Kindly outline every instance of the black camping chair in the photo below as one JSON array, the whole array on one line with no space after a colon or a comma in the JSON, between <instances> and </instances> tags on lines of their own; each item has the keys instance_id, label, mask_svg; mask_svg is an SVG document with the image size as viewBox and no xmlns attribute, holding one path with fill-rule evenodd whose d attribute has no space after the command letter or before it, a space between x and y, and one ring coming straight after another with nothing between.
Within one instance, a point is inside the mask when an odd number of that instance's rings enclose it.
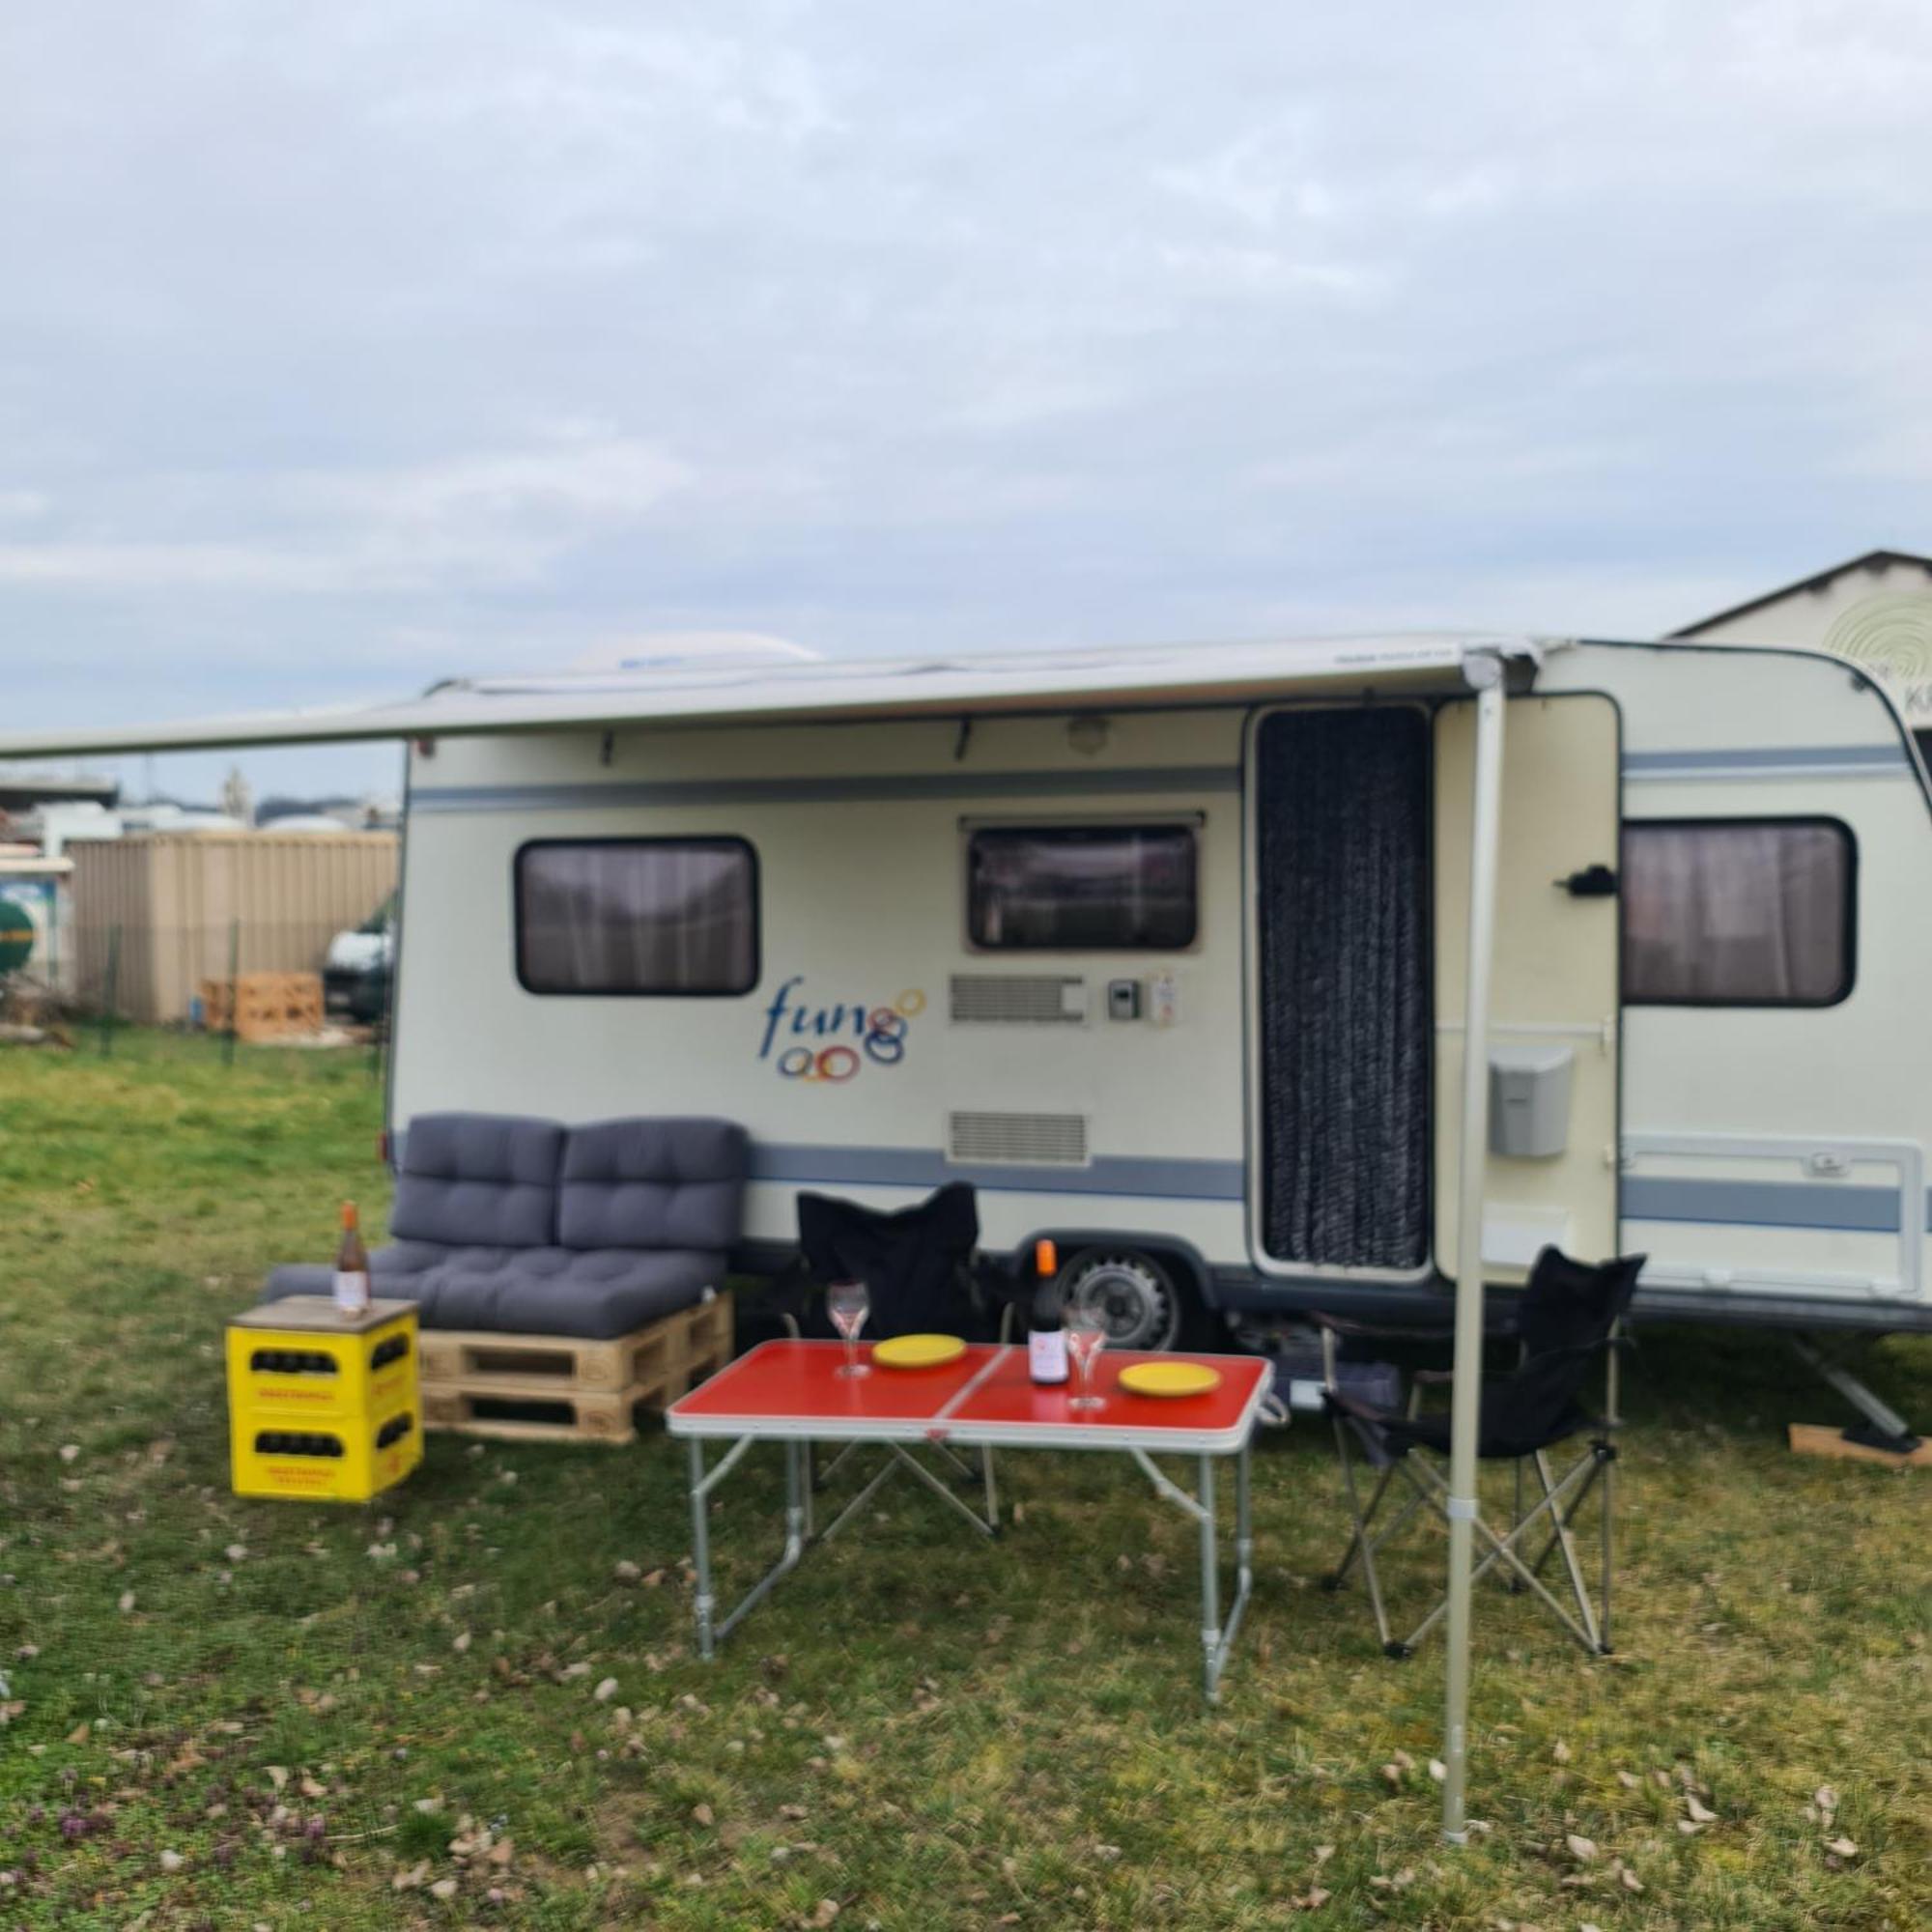
<instances>
[{"instance_id":1,"label":"black camping chair","mask_svg":"<svg viewBox=\"0 0 1932 1932\"><path fill-rule=\"evenodd\" d=\"M1484 1552L1473 1573L1477 1578L1500 1569L1506 1588L1534 1591L1587 1652L1609 1654L1612 1569L1613 1466L1616 1459L1618 1327L1629 1307L1645 1257L1627 1257L1592 1266L1548 1247L1539 1256L1518 1304L1516 1329L1523 1353L1514 1373L1483 1382L1478 1457L1515 1464L1515 1504L1508 1533L1498 1533L1478 1515L1473 1528ZM1451 1418L1421 1411L1423 1388L1451 1379L1443 1371L1417 1374L1406 1407L1387 1408L1365 1402L1339 1387L1335 1365L1338 1339L1370 1331L1333 1317L1316 1316L1323 1334L1327 1407L1333 1421L1354 1531L1343 1560L1323 1586L1339 1590L1358 1558L1385 1653L1406 1658L1446 1613L1447 1596L1401 1641L1392 1637L1377 1565L1378 1553L1421 1509L1431 1509L1447 1523L1448 1482L1442 1468L1421 1450L1448 1456ZM1592 1604L1572 1529L1592 1489L1598 1490L1602 1514L1601 1599ZM1595 1415L1583 1405L1583 1384L1600 1359L1605 1364L1605 1413ZM1561 1476L1552 1476L1549 1450L1587 1433L1587 1449ZM1576 1614L1542 1580L1552 1554L1560 1554ZM1356 1455L1380 1472L1364 1509L1357 1482ZM1399 1476L1409 1492L1378 1528L1376 1522ZM1523 1506L1525 1464L1534 1474L1542 1493L1526 1511ZM1525 1547L1538 1534L1545 1538L1539 1554L1526 1560Z\"/></svg>"},{"instance_id":2,"label":"black camping chair","mask_svg":"<svg viewBox=\"0 0 1932 1932\"><path fill-rule=\"evenodd\" d=\"M780 1285L783 1319L794 1334L828 1336L834 1332L823 1307L823 1291L835 1282L863 1280L872 1301L865 1331L871 1340L934 1330L982 1340L991 1334L991 1303L1004 1297L998 1276L976 1255L979 1233L976 1193L971 1184L952 1181L914 1207L893 1212L875 1210L842 1199L810 1192L797 1196L800 1255Z\"/></svg>"},{"instance_id":3,"label":"black camping chair","mask_svg":"<svg viewBox=\"0 0 1932 1932\"><path fill-rule=\"evenodd\" d=\"M889 1213L813 1192L797 1196L800 1257L778 1286L783 1321L794 1335L830 1335L833 1331L823 1310L823 1291L835 1282L865 1281L871 1305L864 1333L871 1340L933 1331L984 1340L994 1333L996 1305L1012 1303L1018 1282L977 1254L979 1228L975 1189L967 1182L951 1182L912 1208ZM951 1474L982 1484L985 1513L982 1518L943 1479L899 1444L890 1444L883 1466L827 1527L823 1537L831 1537L901 1467L908 1468L988 1536L998 1533L997 1494L991 1452L981 1449L978 1470L942 1443L928 1445ZM863 1444L851 1442L811 1478L820 1489Z\"/></svg>"}]
</instances>

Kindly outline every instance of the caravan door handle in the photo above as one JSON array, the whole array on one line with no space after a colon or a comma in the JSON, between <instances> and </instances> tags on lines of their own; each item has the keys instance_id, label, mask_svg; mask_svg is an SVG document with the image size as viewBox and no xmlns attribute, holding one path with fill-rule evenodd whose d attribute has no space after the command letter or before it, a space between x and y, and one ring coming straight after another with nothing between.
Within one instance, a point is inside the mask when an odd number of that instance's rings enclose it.
<instances>
[{"instance_id":1,"label":"caravan door handle","mask_svg":"<svg viewBox=\"0 0 1932 1932\"><path fill-rule=\"evenodd\" d=\"M1615 897L1618 893L1619 883L1616 871L1607 865L1597 862L1552 883L1577 897Z\"/></svg>"}]
</instances>

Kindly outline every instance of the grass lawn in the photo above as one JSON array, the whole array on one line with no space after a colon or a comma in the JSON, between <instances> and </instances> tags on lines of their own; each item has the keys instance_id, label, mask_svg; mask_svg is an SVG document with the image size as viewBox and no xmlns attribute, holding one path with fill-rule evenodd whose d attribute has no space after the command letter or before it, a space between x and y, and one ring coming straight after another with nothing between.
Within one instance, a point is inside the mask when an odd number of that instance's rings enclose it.
<instances>
[{"instance_id":1,"label":"grass lawn","mask_svg":"<svg viewBox=\"0 0 1932 1932\"><path fill-rule=\"evenodd\" d=\"M1298 1424L1257 1456L1258 1587L1218 1712L1199 1703L1192 1530L1122 1460L1009 1456L1001 1466L1018 1523L988 1552L905 1483L885 1490L867 1534L815 1552L708 1667L692 1657L682 1454L655 1432L631 1451L476 1446L438 1435L412 1482L367 1509L241 1502L228 1493L220 1327L273 1260L329 1253L337 1200L354 1194L380 1226L379 1097L362 1056L242 1050L229 1071L198 1043L127 1033L113 1054L0 1053L0 1190L8 1255L0 1304L0 1926L232 1926L1108 1927L1753 1928L1932 1926L1932 1477L1790 1457L1785 1421L1840 1419L1833 1400L1772 1341L1712 1330L1650 1332L1630 1380L1617 1658L1586 1662L1526 1600L1479 1594L1471 1809L1490 1828L1457 1855L1435 1837L1441 1649L1385 1662L1360 1598L1314 1588L1343 1540L1338 1470L1323 1431ZM764 1563L776 1540L776 1451L729 1484L714 1534L728 1589ZM1892 1341L1863 1349L1866 1376L1897 1407L1932 1420L1932 1343ZM1409 1577L1423 1590L1435 1548L1421 1544Z\"/></svg>"}]
</instances>

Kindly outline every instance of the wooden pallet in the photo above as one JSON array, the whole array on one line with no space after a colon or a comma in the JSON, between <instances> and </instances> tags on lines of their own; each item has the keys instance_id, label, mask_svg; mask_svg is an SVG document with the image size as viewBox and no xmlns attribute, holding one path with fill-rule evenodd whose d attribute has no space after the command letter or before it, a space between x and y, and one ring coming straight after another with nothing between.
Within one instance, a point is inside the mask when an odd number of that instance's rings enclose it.
<instances>
[{"instance_id":1,"label":"wooden pallet","mask_svg":"<svg viewBox=\"0 0 1932 1932\"><path fill-rule=\"evenodd\" d=\"M1788 1425L1789 1447L1796 1453L1874 1463L1897 1468L1914 1467L1932 1467L1932 1438L1921 1440L1918 1448L1908 1453L1895 1452L1847 1440L1841 1431L1825 1426L1795 1424Z\"/></svg>"},{"instance_id":2,"label":"wooden pallet","mask_svg":"<svg viewBox=\"0 0 1932 1932\"><path fill-rule=\"evenodd\" d=\"M471 1436L510 1441L628 1443L636 1439L636 1411L650 1394L641 1385L617 1392L571 1391L538 1378L522 1388L501 1385L489 1393L425 1386L422 1392L425 1430L448 1431Z\"/></svg>"},{"instance_id":3,"label":"wooden pallet","mask_svg":"<svg viewBox=\"0 0 1932 1932\"><path fill-rule=\"evenodd\" d=\"M662 1409L730 1360L734 1331L733 1299L727 1293L621 1337L602 1341L475 1331L423 1331L420 1338L420 1369L425 1427L505 1440L627 1443L635 1439L638 1409Z\"/></svg>"},{"instance_id":4,"label":"wooden pallet","mask_svg":"<svg viewBox=\"0 0 1932 1932\"><path fill-rule=\"evenodd\" d=\"M321 976L313 973L253 973L241 975L237 980L204 980L199 987L205 1024L211 1031L225 1032L232 1026L239 1040L257 1042L319 1033L325 1024Z\"/></svg>"}]
</instances>

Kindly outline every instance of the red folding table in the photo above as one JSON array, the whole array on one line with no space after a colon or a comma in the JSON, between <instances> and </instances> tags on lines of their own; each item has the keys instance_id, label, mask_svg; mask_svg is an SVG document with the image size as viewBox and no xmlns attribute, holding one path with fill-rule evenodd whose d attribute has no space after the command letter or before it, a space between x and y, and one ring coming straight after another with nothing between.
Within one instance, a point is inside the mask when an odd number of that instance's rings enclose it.
<instances>
[{"instance_id":1,"label":"red folding table","mask_svg":"<svg viewBox=\"0 0 1932 1932\"><path fill-rule=\"evenodd\" d=\"M991 1452L1003 1448L1114 1451L1133 1458L1162 1497L1187 1513L1199 1528L1206 1695L1212 1703L1253 1584L1249 1445L1269 1377L1269 1364L1254 1356L1180 1356L1107 1350L1096 1362L1094 1383L1106 1405L1096 1412L1070 1409L1072 1387L1037 1388L1031 1381L1024 1349L978 1345L945 1366L909 1372L879 1367L864 1378L839 1378L845 1348L837 1342L775 1341L760 1345L677 1402L665 1413L668 1432L688 1439L699 1653L704 1659L798 1561L813 1538L807 1448L813 1442L885 1445L889 1462L823 1533L832 1536L895 1469L907 1467L984 1534L996 1534L1000 1523ZM751 1447L759 1441L781 1441L785 1449L786 1534L782 1555L727 1614L718 1618L712 1585L708 1515L709 1496ZM1198 1361L1220 1371L1220 1385L1206 1394L1176 1399L1140 1396L1119 1385L1120 1371L1140 1361ZM1231 1457L1236 1463L1236 1589L1225 1621L1219 1611L1219 1550L1214 1464ZM910 1452L923 1444L941 1451L980 1449L985 1513L983 1519ZM1193 1495L1151 1460L1162 1454L1192 1457L1197 1474ZM722 1459L706 1470L705 1440L730 1443Z\"/></svg>"}]
</instances>

